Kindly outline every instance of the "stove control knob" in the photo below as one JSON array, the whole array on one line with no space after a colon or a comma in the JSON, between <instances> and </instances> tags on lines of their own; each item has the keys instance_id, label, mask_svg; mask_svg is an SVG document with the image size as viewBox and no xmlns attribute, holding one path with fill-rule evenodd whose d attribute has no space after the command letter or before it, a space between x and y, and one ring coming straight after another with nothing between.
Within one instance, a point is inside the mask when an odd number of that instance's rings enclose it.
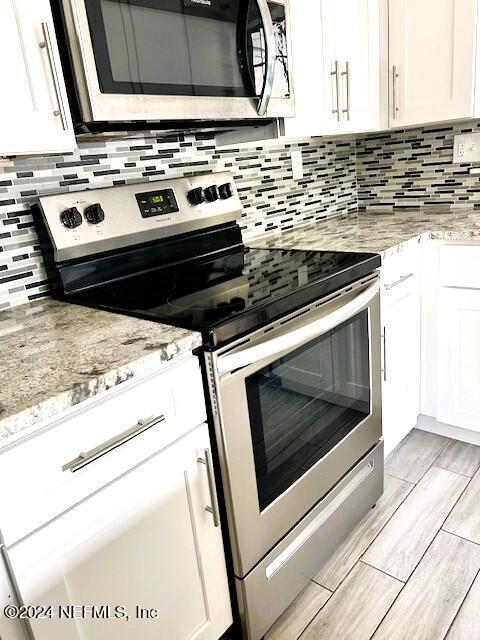
<instances>
[{"instance_id":1,"label":"stove control knob","mask_svg":"<svg viewBox=\"0 0 480 640\"><path fill-rule=\"evenodd\" d=\"M219 190L217 186L218 185L212 185L206 188L205 189L205 196L207 201L209 202L213 202L219 199Z\"/></svg>"},{"instance_id":2,"label":"stove control knob","mask_svg":"<svg viewBox=\"0 0 480 640\"><path fill-rule=\"evenodd\" d=\"M60 215L60 219L62 224L66 227L72 229L77 227L81 225L83 221L82 216L76 207L72 207L64 210Z\"/></svg>"},{"instance_id":3,"label":"stove control knob","mask_svg":"<svg viewBox=\"0 0 480 640\"><path fill-rule=\"evenodd\" d=\"M229 182L224 184L220 185L219 190L220 198L223 200L231 198L234 195L232 186Z\"/></svg>"},{"instance_id":4,"label":"stove control knob","mask_svg":"<svg viewBox=\"0 0 480 640\"><path fill-rule=\"evenodd\" d=\"M205 193L203 188L199 187L195 188L188 192L187 198L190 203L195 206L202 204L205 200Z\"/></svg>"},{"instance_id":5,"label":"stove control knob","mask_svg":"<svg viewBox=\"0 0 480 640\"><path fill-rule=\"evenodd\" d=\"M86 208L84 214L87 221L92 224L98 224L104 221L105 215L101 205L98 203L96 203L91 205Z\"/></svg>"}]
</instances>

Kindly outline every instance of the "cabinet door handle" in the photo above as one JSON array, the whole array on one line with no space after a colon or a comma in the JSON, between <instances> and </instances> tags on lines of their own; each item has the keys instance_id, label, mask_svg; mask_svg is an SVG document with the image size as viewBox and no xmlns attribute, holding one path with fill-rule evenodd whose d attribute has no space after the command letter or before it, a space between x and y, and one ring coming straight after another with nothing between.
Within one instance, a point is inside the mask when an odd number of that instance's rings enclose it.
<instances>
[{"instance_id":1,"label":"cabinet door handle","mask_svg":"<svg viewBox=\"0 0 480 640\"><path fill-rule=\"evenodd\" d=\"M204 451L204 458L199 457L197 460L206 467L210 497L211 505L206 506L204 509L212 515L215 528L220 526L220 521L218 501L215 484L211 452L207 447Z\"/></svg>"},{"instance_id":2,"label":"cabinet door handle","mask_svg":"<svg viewBox=\"0 0 480 640\"><path fill-rule=\"evenodd\" d=\"M54 111L54 116L60 116L63 130L66 131L68 128L68 123L65 110L62 94L60 79L51 40L48 23L42 21L41 25L43 36L43 40L40 44L40 47L46 49L51 74L55 91L57 101L58 109Z\"/></svg>"},{"instance_id":3,"label":"cabinet door handle","mask_svg":"<svg viewBox=\"0 0 480 640\"><path fill-rule=\"evenodd\" d=\"M336 115L337 120L340 121L340 97L339 99L340 94L339 87L340 78L339 67L339 63L336 59L334 66L334 71L331 72L331 77L335 79L335 84L336 108L332 109L332 114Z\"/></svg>"},{"instance_id":4,"label":"cabinet door handle","mask_svg":"<svg viewBox=\"0 0 480 640\"><path fill-rule=\"evenodd\" d=\"M347 121L351 120L350 119L350 65L349 61L345 61L345 71L341 75L345 78L346 84L346 108L342 110L342 113L346 114Z\"/></svg>"},{"instance_id":5,"label":"cabinet door handle","mask_svg":"<svg viewBox=\"0 0 480 640\"><path fill-rule=\"evenodd\" d=\"M72 473L77 471L118 447L139 435L147 430L152 428L167 419L164 414L159 416L139 420L137 424L94 448L86 452L82 452L74 459L62 466L62 471L70 470Z\"/></svg>"},{"instance_id":6,"label":"cabinet door handle","mask_svg":"<svg viewBox=\"0 0 480 640\"><path fill-rule=\"evenodd\" d=\"M398 68L395 64L392 69L392 87L393 117L395 120L398 116L399 111L398 100L398 79L399 77Z\"/></svg>"},{"instance_id":7,"label":"cabinet door handle","mask_svg":"<svg viewBox=\"0 0 480 640\"><path fill-rule=\"evenodd\" d=\"M398 280L384 286L385 290L388 291L392 289L406 281L414 277L415 273L410 273L400 277Z\"/></svg>"},{"instance_id":8,"label":"cabinet door handle","mask_svg":"<svg viewBox=\"0 0 480 640\"><path fill-rule=\"evenodd\" d=\"M386 339L386 326L384 326L383 333L383 379L385 383L387 380L387 360Z\"/></svg>"}]
</instances>

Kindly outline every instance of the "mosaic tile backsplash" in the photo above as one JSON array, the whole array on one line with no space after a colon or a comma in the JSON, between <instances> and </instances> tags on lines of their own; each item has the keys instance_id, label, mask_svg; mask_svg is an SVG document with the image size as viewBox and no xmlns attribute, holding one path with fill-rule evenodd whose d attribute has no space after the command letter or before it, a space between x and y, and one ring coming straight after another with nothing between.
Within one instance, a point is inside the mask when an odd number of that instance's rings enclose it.
<instances>
[{"instance_id":1,"label":"mosaic tile backsplash","mask_svg":"<svg viewBox=\"0 0 480 640\"><path fill-rule=\"evenodd\" d=\"M295 224L320 219L340 213L357 211L355 144L353 139L315 139L282 145L274 142L246 148L216 148L212 135L198 134L167 140L150 137L109 141L81 142L75 153L61 156L18 158L13 167L0 169L0 309L48 295L50 287L46 278L30 211L30 204L38 194L54 193L129 183L137 183L214 171L232 170L243 204L242 227L246 238L271 230L291 228ZM291 149L301 149L304 163L304 178L298 182L292 177Z\"/></svg>"},{"instance_id":2,"label":"mosaic tile backsplash","mask_svg":"<svg viewBox=\"0 0 480 640\"><path fill-rule=\"evenodd\" d=\"M452 164L454 135L462 133L480 132L480 121L467 121L460 123L447 123L416 129L377 133L358 139L356 152L357 162L358 196L360 209L386 209L400 207L434 207L438 208L464 206L480 206L480 177L469 173L472 164Z\"/></svg>"}]
</instances>

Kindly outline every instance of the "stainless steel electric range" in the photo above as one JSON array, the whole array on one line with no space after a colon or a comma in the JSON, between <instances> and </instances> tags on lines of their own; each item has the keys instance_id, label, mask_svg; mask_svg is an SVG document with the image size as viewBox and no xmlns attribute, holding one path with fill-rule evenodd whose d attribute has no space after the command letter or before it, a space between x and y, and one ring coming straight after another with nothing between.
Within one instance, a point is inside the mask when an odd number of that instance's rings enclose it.
<instances>
[{"instance_id":1,"label":"stainless steel electric range","mask_svg":"<svg viewBox=\"0 0 480 640\"><path fill-rule=\"evenodd\" d=\"M36 216L49 275L56 284L56 295L71 302L201 331L204 346L199 350L223 490L235 585L244 638L259 640L383 492L383 449L381 426L379 276L380 256L373 254L252 248L245 246L238 222L242 205L231 173L214 174L41 197Z\"/></svg>"}]
</instances>

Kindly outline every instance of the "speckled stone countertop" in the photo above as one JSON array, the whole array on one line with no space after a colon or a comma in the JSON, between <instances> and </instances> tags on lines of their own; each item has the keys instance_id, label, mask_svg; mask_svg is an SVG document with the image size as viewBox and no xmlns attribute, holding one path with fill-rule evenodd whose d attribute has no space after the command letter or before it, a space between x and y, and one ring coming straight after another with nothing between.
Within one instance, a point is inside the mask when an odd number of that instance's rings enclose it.
<instances>
[{"instance_id":1,"label":"speckled stone countertop","mask_svg":"<svg viewBox=\"0 0 480 640\"><path fill-rule=\"evenodd\" d=\"M386 255L396 252L413 243L417 243L425 239L452 240L461 241L475 240L480 241L480 210L464 209L437 213L430 211L419 210L384 212L361 212L354 214L333 217L320 222L303 225L284 232L259 236L248 242L249 246L290 248L318 250L374 252Z\"/></svg>"},{"instance_id":2,"label":"speckled stone countertop","mask_svg":"<svg viewBox=\"0 0 480 640\"><path fill-rule=\"evenodd\" d=\"M168 361L201 345L200 334L186 330L51 300L43 300L0 312L0 447L24 429L28 429L97 394L135 376L155 371Z\"/></svg>"}]
</instances>

